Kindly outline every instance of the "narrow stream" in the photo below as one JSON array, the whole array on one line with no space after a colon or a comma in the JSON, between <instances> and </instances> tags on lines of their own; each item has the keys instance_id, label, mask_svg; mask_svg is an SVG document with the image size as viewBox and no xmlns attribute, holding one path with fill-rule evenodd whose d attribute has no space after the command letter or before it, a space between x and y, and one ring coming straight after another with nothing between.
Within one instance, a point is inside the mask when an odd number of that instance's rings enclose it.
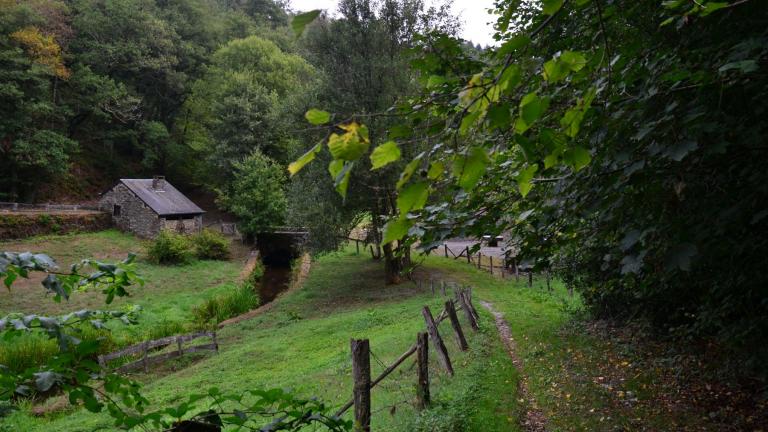
<instances>
[{"instance_id":1,"label":"narrow stream","mask_svg":"<svg viewBox=\"0 0 768 432\"><path fill-rule=\"evenodd\" d=\"M280 293L288 289L291 278L291 268L288 266L266 265L264 267L264 272L259 289L259 294L262 305L272 302Z\"/></svg>"}]
</instances>

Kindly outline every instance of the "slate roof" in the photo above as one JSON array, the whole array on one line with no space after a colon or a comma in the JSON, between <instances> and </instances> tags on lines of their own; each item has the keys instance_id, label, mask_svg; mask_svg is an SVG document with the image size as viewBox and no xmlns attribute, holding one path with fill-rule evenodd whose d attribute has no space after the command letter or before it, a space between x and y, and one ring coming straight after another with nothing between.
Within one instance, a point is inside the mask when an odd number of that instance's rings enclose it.
<instances>
[{"instance_id":1,"label":"slate roof","mask_svg":"<svg viewBox=\"0 0 768 432\"><path fill-rule=\"evenodd\" d=\"M153 179L121 179L120 182L130 189L134 194L146 204L156 213L160 216L179 215L197 215L205 212L174 187L166 179L161 190L156 190L152 188Z\"/></svg>"}]
</instances>

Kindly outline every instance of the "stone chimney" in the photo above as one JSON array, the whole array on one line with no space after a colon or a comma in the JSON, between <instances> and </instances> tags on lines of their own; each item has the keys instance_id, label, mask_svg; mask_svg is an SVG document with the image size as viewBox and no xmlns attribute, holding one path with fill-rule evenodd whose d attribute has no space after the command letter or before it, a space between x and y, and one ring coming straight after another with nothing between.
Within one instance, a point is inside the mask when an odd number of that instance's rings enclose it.
<instances>
[{"instance_id":1,"label":"stone chimney","mask_svg":"<svg viewBox=\"0 0 768 432\"><path fill-rule=\"evenodd\" d=\"M162 191L164 190L165 182L165 178L166 177L157 175L153 177L152 186L153 190L158 191Z\"/></svg>"}]
</instances>

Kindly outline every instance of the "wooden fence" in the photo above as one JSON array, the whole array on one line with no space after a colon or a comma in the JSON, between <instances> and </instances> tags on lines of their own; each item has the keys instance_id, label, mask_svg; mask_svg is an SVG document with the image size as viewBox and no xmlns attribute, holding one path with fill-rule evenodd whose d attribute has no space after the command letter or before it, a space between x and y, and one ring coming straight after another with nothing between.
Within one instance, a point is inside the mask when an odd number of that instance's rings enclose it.
<instances>
[{"instance_id":1,"label":"wooden fence","mask_svg":"<svg viewBox=\"0 0 768 432\"><path fill-rule=\"evenodd\" d=\"M14 211L82 211L86 210L91 211L100 211L98 207L91 205L77 205L55 204L32 204L12 202L0 202L0 210Z\"/></svg>"},{"instance_id":2,"label":"wooden fence","mask_svg":"<svg viewBox=\"0 0 768 432\"><path fill-rule=\"evenodd\" d=\"M121 365L116 370L122 372L143 367L145 373L149 371L149 365L159 363L171 358L179 357L186 353L196 352L206 350L212 350L218 352L218 345L215 332L199 332L185 335L177 335L144 342L130 346L118 351L103 355L98 356L98 363L103 368L107 368L107 362L127 356L141 356L138 360ZM206 344L184 347L184 343L203 337L207 337L211 338L211 342ZM157 351L174 344L176 345L176 349L172 351L151 356L149 354L153 351Z\"/></svg>"},{"instance_id":3,"label":"wooden fence","mask_svg":"<svg viewBox=\"0 0 768 432\"><path fill-rule=\"evenodd\" d=\"M478 314L472 303L471 288L462 288L454 287L454 297L447 300L442 311L435 318L428 306L424 306L421 311L425 322L426 332L417 333L415 343L375 378L371 378L371 351L368 339L351 339L350 346L352 355L353 389L352 398L337 411L335 415L340 416L354 406L355 431L370 431L371 409L371 390L400 366L410 357L415 354L417 367L416 382L416 405L419 410L430 406L429 369L428 363L429 355L428 340L431 340L439 363L448 375L454 376L454 369L448 352L439 330L439 324L446 319L450 321L451 327L459 349L465 352L469 347L456 312L457 303L473 331L478 331ZM448 284L442 281L443 293Z\"/></svg>"},{"instance_id":4,"label":"wooden fence","mask_svg":"<svg viewBox=\"0 0 768 432\"><path fill-rule=\"evenodd\" d=\"M443 244L443 257L457 259L465 259L468 264L475 265L478 269L487 270L493 275L498 275L503 279L509 277L514 277L517 282L522 275L527 278L529 287L533 287L534 273L531 267L519 264L516 256L509 256L501 257L490 255L484 255L480 252L472 254L469 246L460 250L458 254L451 249L447 244ZM543 273L549 290L551 280L550 273L548 270Z\"/></svg>"}]
</instances>

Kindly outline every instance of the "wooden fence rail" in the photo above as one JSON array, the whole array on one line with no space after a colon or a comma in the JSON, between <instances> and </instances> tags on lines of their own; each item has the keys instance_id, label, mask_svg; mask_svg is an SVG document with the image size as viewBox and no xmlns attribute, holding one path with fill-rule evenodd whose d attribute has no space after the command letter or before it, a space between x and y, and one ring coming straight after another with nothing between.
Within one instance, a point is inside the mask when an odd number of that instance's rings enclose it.
<instances>
[{"instance_id":1,"label":"wooden fence rail","mask_svg":"<svg viewBox=\"0 0 768 432\"><path fill-rule=\"evenodd\" d=\"M207 350L212 350L218 352L218 345L215 332L200 332L184 335L177 335L149 341L142 342L108 354L98 356L98 363L103 368L107 368L107 362L127 356L141 354L141 359L119 366L116 370L122 372L138 368L143 366L144 372L148 372L150 364L154 364L159 363L171 358L183 356L183 354ZM207 337L211 338L211 343L197 345L184 348L182 344L203 337ZM149 355L151 351L169 346L176 343L176 350L152 356Z\"/></svg>"},{"instance_id":2,"label":"wooden fence rail","mask_svg":"<svg viewBox=\"0 0 768 432\"><path fill-rule=\"evenodd\" d=\"M471 302L471 289L454 289L455 299L447 300L444 308L435 319L427 305L421 308L427 331L418 333L416 343L396 359L391 365L386 367L375 379L371 379L370 358L371 352L368 339L352 339L350 343L353 371L353 397L336 412L336 416L340 416L354 406L355 431L370 431L371 411L371 390L400 366L412 355L416 354L417 375L416 390L416 408L421 409L428 407L430 402L428 359L428 340L430 340L437 353L439 362L449 375L454 376L454 370L446 347L439 332L438 327L443 320L448 319L455 334L458 346L462 351L469 348L455 310L455 302L461 305L473 329L477 330L477 313ZM444 292L446 284L441 282ZM433 291L435 284L431 284Z\"/></svg>"}]
</instances>

